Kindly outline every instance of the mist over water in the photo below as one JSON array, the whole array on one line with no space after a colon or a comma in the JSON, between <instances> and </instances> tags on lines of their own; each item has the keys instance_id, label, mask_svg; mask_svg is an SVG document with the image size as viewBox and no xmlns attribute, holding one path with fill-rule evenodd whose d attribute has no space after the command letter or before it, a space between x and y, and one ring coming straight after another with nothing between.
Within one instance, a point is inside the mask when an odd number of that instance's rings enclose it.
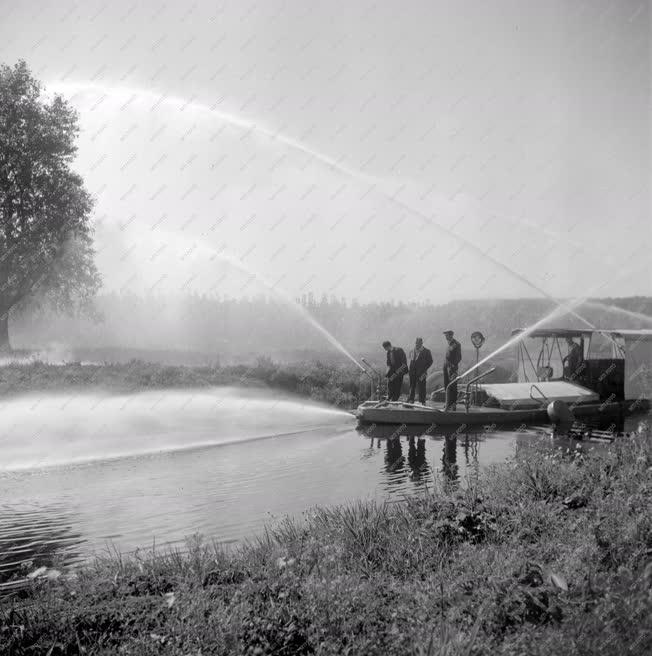
<instances>
[{"instance_id":1,"label":"mist over water","mask_svg":"<svg viewBox=\"0 0 652 656\"><path fill-rule=\"evenodd\" d=\"M281 394L255 390L219 387L207 390L167 390L126 395L90 394L50 395L31 395L3 400L0 406L3 418L2 449L0 456L0 471L6 471L46 467L172 451L273 437L328 426L351 423L353 419L349 413L314 403L284 398Z\"/></svg>"}]
</instances>

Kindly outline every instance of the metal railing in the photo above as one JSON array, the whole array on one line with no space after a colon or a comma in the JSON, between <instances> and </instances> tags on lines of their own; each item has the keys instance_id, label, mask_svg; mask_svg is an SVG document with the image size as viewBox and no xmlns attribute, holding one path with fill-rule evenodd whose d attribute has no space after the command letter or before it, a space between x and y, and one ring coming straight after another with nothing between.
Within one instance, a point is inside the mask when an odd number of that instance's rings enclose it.
<instances>
[{"instance_id":1,"label":"metal railing","mask_svg":"<svg viewBox=\"0 0 652 656\"><path fill-rule=\"evenodd\" d=\"M496 370L496 367L493 367L488 370L468 381L465 390L465 400L464 398L466 412L468 413L469 409L469 399L470 401L469 392L470 386ZM448 406L448 389L452 383L449 383L446 389L446 402ZM457 382L456 380L452 382Z\"/></svg>"},{"instance_id":2,"label":"metal railing","mask_svg":"<svg viewBox=\"0 0 652 656\"><path fill-rule=\"evenodd\" d=\"M532 400L541 403L541 400L534 397L533 394L533 390L536 390L543 398L545 402L548 402L549 400L539 387L535 384L531 384L530 391L529 395Z\"/></svg>"},{"instance_id":3,"label":"metal railing","mask_svg":"<svg viewBox=\"0 0 652 656\"><path fill-rule=\"evenodd\" d=\"M365 358L361 358L361 362L365 365L368 370L365 370L365 374L370 378L372 387L371 400L373 400L374 392L374 385L377 398L380 402L382 391L382 382L383 378L378 370L373 367ZM374 374L368 373L370 369ZM378 382L376 383L376 377Z\"/></svg>"},{"instance_id":4,"label":"metal railing","mask_svg":"<svg viewBox=\"0 0 652 656\"><path fill-rule=\"evenodd\" d=\"M458 382L462 379L466 377L471 372L466 372L454 378L454 379L449 382L447 386L438 388L431 393L436 394L440 392L445 392L446 399L448 399L448 390L453 384ZM496 370L496 367L493 367L471 380L469 384L473 383Z\"/></svg>"}]
</instances>

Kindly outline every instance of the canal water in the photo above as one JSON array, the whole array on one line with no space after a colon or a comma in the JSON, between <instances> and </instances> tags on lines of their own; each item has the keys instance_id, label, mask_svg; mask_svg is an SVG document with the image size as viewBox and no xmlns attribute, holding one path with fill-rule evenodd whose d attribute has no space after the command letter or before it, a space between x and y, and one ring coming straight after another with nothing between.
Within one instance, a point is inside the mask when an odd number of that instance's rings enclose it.
<instances>
[{"instance_id":1,"label":"canal water","mask_svg":"<svg viewBox=\"0 0 652 656\"><path fill-rule=\"evenodd\" d=\"M114 550L129 552L138 548L183 546L187 537L198 534L221 543L233 543L255 537L265 527L289 515L298 519L316 505L332 505L361 499L396 500L442 485L459 485L486 465L504 461L526 442L547 438L533 431L507 432L488 430L446 438L437 435L388 437L392 434L357 430L352 415L315 404L276 398L271 394L222 388L213 390L157 392L125 396L22 397L2 402L3 429L0 459L0 581L43 565L78 562Z\"/></svg>"}]
</instances>

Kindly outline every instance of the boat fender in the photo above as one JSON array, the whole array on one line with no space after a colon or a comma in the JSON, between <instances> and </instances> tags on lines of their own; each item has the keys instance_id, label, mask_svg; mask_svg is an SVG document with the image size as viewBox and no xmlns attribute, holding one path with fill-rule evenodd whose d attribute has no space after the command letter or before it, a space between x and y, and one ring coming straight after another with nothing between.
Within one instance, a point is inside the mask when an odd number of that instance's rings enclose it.
<instances>
[{"instance_id":1,"label":"boat fender","mask_svg":"<svg viewBox=\"0 0 652 656\"><path fill-rule=\"evenodd\" d=\"M566 424L572 424L574 421L574 415L566 403L560 400L554 400L547 405L547 413L550 420L553 425Z\"/></svg>"}]
</instances>

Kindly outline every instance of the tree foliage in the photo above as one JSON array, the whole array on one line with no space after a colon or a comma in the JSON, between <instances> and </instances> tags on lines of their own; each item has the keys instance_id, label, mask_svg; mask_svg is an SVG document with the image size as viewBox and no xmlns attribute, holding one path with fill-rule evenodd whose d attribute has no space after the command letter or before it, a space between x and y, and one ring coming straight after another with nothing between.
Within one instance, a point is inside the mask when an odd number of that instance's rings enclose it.
<instances>
[{"instance_id":1,"label":"tree foliage","mask_svg":"<svg viewBox=\"0 0 652 656\"><path fill-rule=\"evenodd\" d=\"M0 65L0 320L5 319L11 310L30 300L46 301L59 310L72 311L89 308L91 300L100 285L100 278L94 263L91 217L94 201L84 186L83 179L71 167L76 151L75 141L79 130L77 113L61 96L45 97L40 83L34 78L25 62L21 61L14 66Z\"/></svg>"}]
</instances>

